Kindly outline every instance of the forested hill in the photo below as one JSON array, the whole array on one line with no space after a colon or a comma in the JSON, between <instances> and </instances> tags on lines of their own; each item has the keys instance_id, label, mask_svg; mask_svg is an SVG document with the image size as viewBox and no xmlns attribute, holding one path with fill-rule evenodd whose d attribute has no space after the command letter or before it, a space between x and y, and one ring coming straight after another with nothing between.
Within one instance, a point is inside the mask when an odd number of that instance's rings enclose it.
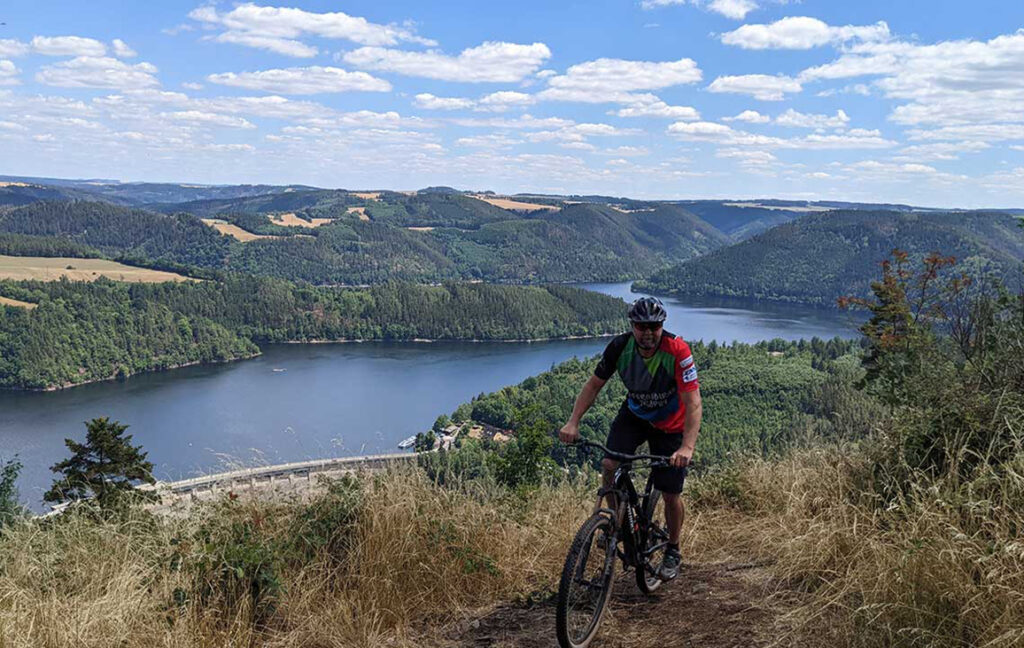
<instances>
[{"instance_id":1,"label":"forested hill","mask_svg":"<svg viewBox=\"0 0 1024 648\"><path fill-rule=\"evenodd\" d=\"M455 340L511 340L612 334L625 328L623 301L569 286L536 287L453 284L434 286L392 283L361 289L315 288L267 278L230 276L224 281L148 284L127 284L101 279L93 283L0 281L0 296L37 304L33 310L0 305L0 387L38 389L62 387L192 363L226 361L258 353L258 345L269 342L359 339L408 340L419 338Z\"/></svg>"},{"instance_id":2,"label":"forested hill","mask_svg":"<svg viewBox=\"0 0 1024 648\"><path fill-rule=\"evenodd\" d=\"M897 247L919 257L934 252L955 257L960 261L959 270L974 274L990 270L1008 278L1024 258L1024 235L1017 218L1003 213L903 213L888 211L838 211L807 215L798 220L778 226L751 239L656 273L649 279L637 283L637 288L661 294L739 296L835 306L837 298L848 295L861 296L868 294L870 281L877 276L879 264Z\"/></svg>"},{"instance_id":3,"label":"forested hill","mask_svg":"<svg viewBox=\"0 0 1024 648\"><path fill-rule=\"evenodd\" d=\"M628 211L605 205L572 204L556 210L542 209L523 215L462 194L374 194L373 200L346 192L292 192L230 200L236 211L215 213L220 219L261 237L244 242L221 234L192 213L164 213L97 202L75 201L42 201L0 212L0 241L7 254L37 255L72 244L83 247L81 254L102 254L124 260L193 266L304 281L315 284L372 284L395 280L421 282L472 279L504 283L535 283L626 280L643 276L679 260L691 258L727 243L730 239L688 211L668 204ZM282 227L269 219L284 212L308 226Z\"/></svg>"}]
</instances>

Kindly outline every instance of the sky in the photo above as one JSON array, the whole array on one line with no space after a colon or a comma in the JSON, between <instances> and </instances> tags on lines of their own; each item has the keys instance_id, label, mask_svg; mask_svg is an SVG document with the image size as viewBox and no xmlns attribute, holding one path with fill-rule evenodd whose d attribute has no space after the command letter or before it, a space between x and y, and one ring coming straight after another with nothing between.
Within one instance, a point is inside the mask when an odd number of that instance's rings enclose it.
<instances>
[{"instance_id":1,"label":"sky","mask_svg":"<svg viewBox=\"0 0 1024 648\"><path fill-rule=\"evenodd\" d=\"M209 184L272 183L355 189L412 189L435 185L500 192L589 193L656 199L717 198L776 198L894 202L947 207L1024 207L1024 1L944 0L666 0L354 2L307 0L270 3L7 0L0 13L0 174Z\"/></svg>"}]
</instances>

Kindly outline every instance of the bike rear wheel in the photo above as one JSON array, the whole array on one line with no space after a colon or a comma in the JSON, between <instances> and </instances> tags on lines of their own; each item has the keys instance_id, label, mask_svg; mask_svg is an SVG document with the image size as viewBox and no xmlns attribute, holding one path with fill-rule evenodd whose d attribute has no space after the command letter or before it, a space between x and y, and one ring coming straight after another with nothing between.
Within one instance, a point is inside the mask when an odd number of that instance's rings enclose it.
<instances>
[{"instance_id":1,"label":"bike rear wheel","mask_svg":"<svg viewBox=\"0 0 1024 648\"><path fill-rule=\"evenodd\" d=\"M561 577L556 612L556 630L559 643L562 648L586 648L596 635L608 603L612 589L616 555L616 542L614 523L607 515L595 514L585 522L575 536L566 559Z\"/></svg>"},{"instance_id":2,"label":"bike rear wheel","mask_svg":"<svg viewBox=\"0 0 1024 648\"><path fill-rule=\"evenodd\" d=\"M649 523L647 529L641 532L640 543L640 549L644 555L644 560L635 571L638 588L646 594L650 594L657 590L663 583L657 572L661 565L668 540L668 534L664 510L665 506L661 491L653 489L644 501L644 514Z\"/></svg>"}]
</instances>

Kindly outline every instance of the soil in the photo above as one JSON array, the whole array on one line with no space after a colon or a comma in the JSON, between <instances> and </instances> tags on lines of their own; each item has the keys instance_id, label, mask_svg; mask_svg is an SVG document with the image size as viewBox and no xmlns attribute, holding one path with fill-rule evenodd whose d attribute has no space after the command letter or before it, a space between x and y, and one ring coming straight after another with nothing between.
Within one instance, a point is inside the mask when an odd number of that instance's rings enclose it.
<instances>
[{"instance_id":1,"label":"soil","mask_svg":"<svg viewBox=\"0 0 1024 648\"><path fill-rule=\"evenodd\" d=\"M770 575L765 567L757 564L732 562L700 565L684 565L679 577L648 597L636 589L634 573L619 574L606 616L591 648L689 647L716 648L755 648L770 645L778 613L778 601L769 604ZM487 614L449 629L435 645L439 648L549 648L557 645L555 634L555 595L550 595L544 601L501 606Z\"/></svg>"}]
</instances>

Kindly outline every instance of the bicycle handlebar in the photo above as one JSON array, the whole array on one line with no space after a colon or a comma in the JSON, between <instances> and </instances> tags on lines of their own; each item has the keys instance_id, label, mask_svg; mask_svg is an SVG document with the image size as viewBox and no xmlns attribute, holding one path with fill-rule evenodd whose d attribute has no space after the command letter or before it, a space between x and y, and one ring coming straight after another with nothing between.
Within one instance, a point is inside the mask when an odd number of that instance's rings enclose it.
<instances>
[{"instance_id":1,"label":"bicycle handlebar","mask_svg":"<svg viewBox=\"0 0 1024 648\"><path fill-rule=\"evenodd\" d=\"M597 448L603 450L608 457L624 462L632 462L638 460L647 460L652 462L652 466L662 464L669 465L670 456L655 455L647 454L632 455L616 452L611 450L601 443L582 439L576 443L572 445Z\"/></svg>"}]
</instances>

